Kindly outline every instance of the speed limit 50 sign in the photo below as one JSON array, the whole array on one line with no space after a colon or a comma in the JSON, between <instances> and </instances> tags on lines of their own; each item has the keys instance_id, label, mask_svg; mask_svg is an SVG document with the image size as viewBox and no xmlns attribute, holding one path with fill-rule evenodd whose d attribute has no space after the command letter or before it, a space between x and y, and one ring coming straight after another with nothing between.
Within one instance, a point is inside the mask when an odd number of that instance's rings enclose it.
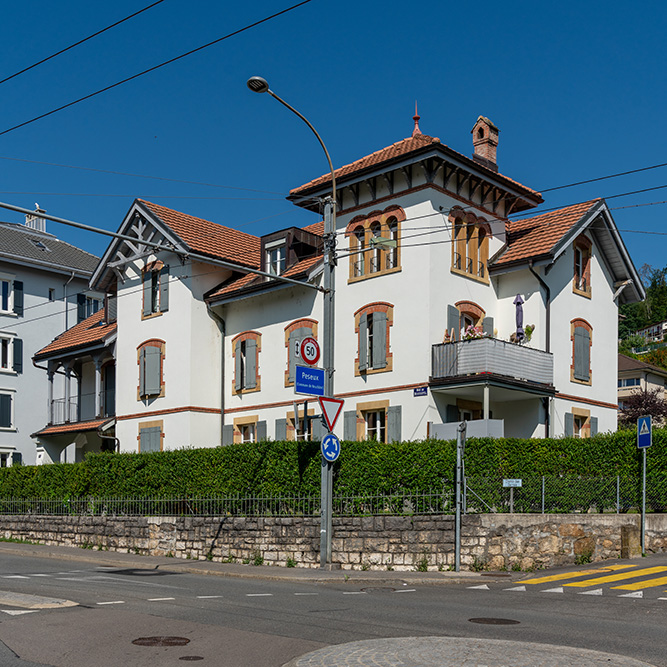
<instances>
[{"instance_id":1,"label":"speed limit 50 sign","mask_svg":"<svg viewBox=\"0 0 667 667\"><path fill-rule=\"evenodd\" d=\"M315 365L318 361L320 357L320 349L319 345L315 339L311 337L304 338L298 347L297 353L303 360L305 362L310 365Z\"/></svg>"}]
</instances>

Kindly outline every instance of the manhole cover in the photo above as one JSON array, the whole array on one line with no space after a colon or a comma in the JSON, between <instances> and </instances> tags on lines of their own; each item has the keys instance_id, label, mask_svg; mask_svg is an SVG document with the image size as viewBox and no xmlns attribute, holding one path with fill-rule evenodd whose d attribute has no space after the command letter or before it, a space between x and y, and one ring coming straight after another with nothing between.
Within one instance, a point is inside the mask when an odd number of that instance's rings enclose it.
<instances>
[{"instance_id":1,"label":"manhole cover","mask_svg":"<svg viewBox=\"0 0 667 667\"><path fill-rule=\"evenodd\" d=\"M387 593L393 593L396 589L392 587L367 587L360 590L364 592L370 594Z\"/></svg>"},{"instance_id":2,"label":"manhole cover","mask_svg":"<svg viewBox=\"0 0 667 667\"><path fill-rule=\"evenodd\" d=\"M197 661L205 659L201 656L196 656L192 655L194 656L184 656L179 658L179 660L184 661Z\"/></svg>"},{"instance_id":3,"label":"manhole cover","mask_svg":"<svg viewBox=\"0 0 667 667\"><path fill-rule=\"evenodd\" d=\"M157 647L171 647L187 645L190 641L189 639L183 637L165 636L157 636L153 637L144 637L136 639L131 642L135 645Z\"/></svg>"},{"instance_id":4,"label":"manhole cover","mask_svg":"<svg viewBox=\"0 0 667 667\"><path fill-rule=\"evenodd\" d=\"M514 620L510 619L498 618L470 618L469 622L481 624L498 625L509 625L518 624L521 622Z\"/></svg>"}]
</instances>

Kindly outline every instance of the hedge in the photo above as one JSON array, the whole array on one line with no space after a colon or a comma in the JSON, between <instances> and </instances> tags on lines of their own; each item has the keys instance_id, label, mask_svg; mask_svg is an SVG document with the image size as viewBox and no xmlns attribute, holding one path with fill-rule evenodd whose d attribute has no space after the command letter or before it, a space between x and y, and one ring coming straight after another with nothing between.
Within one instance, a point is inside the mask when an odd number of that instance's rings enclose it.
<instances>
[{"instance_id":1,"label":"hedge","mask_svg":"<svg viewBox=\"0 0 667 667\"><path fill-rule=\"evenodd\" d=\"M0 470L0 498L61 498L89 496L208 496L237 494L257 496L266 495L318 495L320 484L320 459L318 443L288 442L264 442L203 449L183 449L158 453L93 454L80 463L37 466L15 466ZM466 474L470 476L517 477L541 475L597 477L602 476L638 476L641 472L641 458L636 446L636 430L627 430L586 439L563 438L559 439L470 439L465 446ZM396 493L405 490L437 490L454 479L456 451L453 441L424 440L386 444L371 441L343 443L340 457L334 467L334 494ZM667 473L667 429L654 429L653 444L648 454L648 473L652 474Z\"/></svg>"}]
</instances>

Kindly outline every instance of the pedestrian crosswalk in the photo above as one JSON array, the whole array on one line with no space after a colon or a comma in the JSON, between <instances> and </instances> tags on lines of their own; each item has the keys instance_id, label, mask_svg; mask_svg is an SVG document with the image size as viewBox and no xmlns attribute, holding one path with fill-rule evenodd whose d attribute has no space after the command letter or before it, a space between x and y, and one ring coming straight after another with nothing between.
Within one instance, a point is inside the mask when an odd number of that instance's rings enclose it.
<instances>
[{"instance_id":1,"label":"pedestrian crosswalk","mask_svg":"<svg viewBox=\"0 0 667 667\"><path fill-rule=\"evenodd\" d=\"M564 594L571 592L591 596L614 595L621 597L635 599L647 597L667 601L666 597L660 596L667 592L667 583L667 566L641 567L637 564L612 564L610 565L524 579L509 587L499 584L493 585L469 586L470 589L500 589L507 592L530 592Z\"/></svg>"}]
</instances>

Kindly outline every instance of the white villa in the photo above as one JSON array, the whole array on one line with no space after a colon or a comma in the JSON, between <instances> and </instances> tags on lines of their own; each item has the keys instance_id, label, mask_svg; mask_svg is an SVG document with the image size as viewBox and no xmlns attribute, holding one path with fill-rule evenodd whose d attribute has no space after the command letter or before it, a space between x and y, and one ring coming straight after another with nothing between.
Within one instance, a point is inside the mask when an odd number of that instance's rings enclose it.
<instances>
[{"instance_id":1,"label":"white villa","mask_svg":"<svg viewBox=\"0 0 667 667\"><path fill-rule=\"evenodd\" d=\"M346 401L335 431L343 439L409 440L428 437L435 424L490 418L502 421L506 436L531 437L570 435L582 437L617 429L617 305L643 299L644 289L604 200L594 200L516 220L514 216L544 203L539 193L499 173L496 161L498 128L481 116L472 129L474 153L470 158L421 133L416 116L412 136L337 170L337 265L335 283L335 396ZM320 438L325 431L316 399L294 394L294 376L300 342L306 337L321 338L322 306L322 232L319 201L331 192L331 176L323 176L293 190L288 198L296 205L313 211L314 224L302 229L293 227L259 237L136 199L118 231L137 240L115 239L109 246L92 277L90 287L107 294L105 309L62 334L34 356L36 362L53 370L76 362L84 391L97 397L91 418L58 424L53 419L34 435L47 460L58 461L64 448L75 444L78 457L112 442L120 451L151 451L272 439ZM299 285L256 274L254 269L298 281ZM517 309L522 310L524 339L517 323ZM102 398L114 390L113 406Z\"/></svg>"}]
</instances>

